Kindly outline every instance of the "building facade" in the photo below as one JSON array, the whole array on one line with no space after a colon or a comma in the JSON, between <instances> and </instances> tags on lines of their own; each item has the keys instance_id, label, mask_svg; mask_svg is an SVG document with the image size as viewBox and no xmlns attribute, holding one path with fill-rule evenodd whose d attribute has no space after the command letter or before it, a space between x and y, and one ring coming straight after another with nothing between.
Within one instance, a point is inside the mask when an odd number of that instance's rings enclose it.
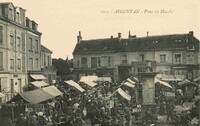
<instances>
[{"instance_id":1,"label":"building facade","mask_svg":"<svg viewBox=\"0 0 200 126\"><path fill-rule=\"evenodd\" d=\"M20 7L15 7L12 3L8 2L6 3L0 3L0 92L4 93L6 96L6 100L8 100L15 94L22 91L22 87L29 82L30 82L30 78L31 79L29 75L34 74L42 74L41 67L41 36L42 34L37 30L38 24L34 21L27 18L25 14L26 10Z\"/></svg>"},{"instance_id":2,"label":"building facade","mask_svg":"<svg viewBox=\"0 0 200 126\"><path fill-rule=\"evenodd\" d=\"M55 84L57 76L57 74L56 76L57 71L52 65L52 56L51 58L52 51L45 47L46 46L41 45L41 68L44 75L47 79L45 81L49 84Z\"/></svg>"},{"instance_id":3,"label":"building facade","mask_svg":"<svg viewBox=\"0 0 200 126\"><path fill-rule=\"evenodd\" d=\"M166 75L173 75L182 78L182 79L187 78L191 80L199 76L199 40L193 36L194 34L191 30L189 33L183 34L162 35L156 36L137 37L129 34L129 38L122 38L119 32L118 37L114 38L111 35L111 38L90 40L82 40L81 33L77 38L77 44L75 48L73 53L74 63L74 75L77 81L81 76L90 75L107 76L111 76L114 81L120 81L130 76L138 76L138 72L143 72L149 69L158 73Z\"/></svg>"}]
</instances>

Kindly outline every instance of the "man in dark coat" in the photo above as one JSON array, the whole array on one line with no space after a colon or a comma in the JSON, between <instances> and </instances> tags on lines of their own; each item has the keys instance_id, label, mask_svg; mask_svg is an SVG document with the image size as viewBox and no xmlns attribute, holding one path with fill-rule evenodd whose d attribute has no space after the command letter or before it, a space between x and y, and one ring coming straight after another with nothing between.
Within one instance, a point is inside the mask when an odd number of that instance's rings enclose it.
<instances>
[{"instance_id":1,"label":"man in dark coat","mask_svg":"<svg viewBox=\"0 0 200 126\"><path fill-rule=\"evenodd\" d=\"M33 115L30 121L30 126L40 126L38 120L37 121L37 116L35 115Z\"/></svg>"},{"instance_id":2,"label":"man in dark coat","mask_svg":"<svg viewBox=\"0 0 200 126\"><path fill-rule=\"evenodd\" d=\"M14 126L26 126L27 125L27 121L24 117L23 114L20 114L18 120L17 118L16 125Z\"/></svg>"}]
</instances>

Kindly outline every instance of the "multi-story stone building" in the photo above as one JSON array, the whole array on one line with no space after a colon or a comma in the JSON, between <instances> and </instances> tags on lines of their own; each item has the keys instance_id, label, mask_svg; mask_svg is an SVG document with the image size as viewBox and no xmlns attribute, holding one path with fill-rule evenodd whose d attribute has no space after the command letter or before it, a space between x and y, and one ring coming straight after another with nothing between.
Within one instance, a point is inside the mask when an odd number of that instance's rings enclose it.
<instances>
[{"instance_id":1,"label":"multi-story stone building","mask_svg":"<svg viewBox=\"0 0 200 126\"><path fill-rule=\"evenodd\" d=\"M41 77L45 78L42 76L41 65L41 35L42 35L37 29L38 26L36 22L27 18L25 14L26 10L20 7L15 7L12 3L8 2L6 3L0 3L0 92L2 92L7 95L7 99L10 99L15 93L20 92L22 91L22 87L29 82L32 81L31 78L34 79L34 75L36 74L40 74L41 75L36 77Z\"/></svg>"},{"instance_id":2,"label":"multi-story stone building","mask_svg":"<svg viewBox=\"0 0 200 126\"><path fill-rule=\"evenodd\" d=\"M114 81L119 81L124 79L130 76L130 75L137 76L139 72L145 71L149 67L153 71L166 75L173 75L178 76L182 78L187 78L191 80L199 76L199 40L193 36L195 35L191 30L189 33L183 34L162 35L154 36L139 37L133 36L129 33L129 38L122 38L120 32L117 38L113 38L111 35L111 38L90 40L82 40L81 32L77 38L77 44L75 48L73 53L74 65L74 74L77 81L81 76L86 75L111 76Z\"/></svg>"},{"instance_id":3,"label":"multi-story stone building","mask_svg":"<svg viewBox=\"0 0 200 126\"><path fill-rule=\"evenodd\" d=\"M57 75L56 74L57 70L52 66L52 56L51 58L52 51L45 47L46 46L41 45L41 65L42 71L44 75L47 79L45 80L48 84L52 84L56 82Z\"/></svg>"},{"instance_id":4,"label":"multi-story stone building","mask_svg":"<svg viewBox=\"0 0 200 126\"><path fill-rule=\"evenodd\" d=\"M1 4L0 5L0 54L0 62L1 66L0 73L0 79L1 91L4 91L8 93L6 94L11 94L10 97L15 93L13 92L18 92L22 91L22 86L24 86L27 80L26 67L27 67L26 63L25 54L26 56L25 39L26 29L25 20L26 22L25 15L25 10L21 8L17 7L16 7L11 3L3 3Z\"/></svg>"}]
</instances>

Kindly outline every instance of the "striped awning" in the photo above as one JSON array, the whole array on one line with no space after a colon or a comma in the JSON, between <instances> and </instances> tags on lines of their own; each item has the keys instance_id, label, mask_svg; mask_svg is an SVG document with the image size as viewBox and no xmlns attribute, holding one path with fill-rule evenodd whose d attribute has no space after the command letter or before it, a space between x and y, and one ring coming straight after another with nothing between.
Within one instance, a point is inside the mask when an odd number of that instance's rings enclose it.
<instances>
[{"instance_id":1,"label":"striped awning","mask_svg":"<svg viewBox=\"0 0 200 126\"><path fill-rule=\"evenodd\" d=\"M127 100L131 101L129 100L131 100L131 96L124 91L120 88L117 89L117 90L120 95Z\"/></svg>"},{"instance_id":2,"label":"striped awning","mask_svg":"<svg viewBox=\"0 0 200 126\"><path fill-rule=\"evenodd\" d=\"M136 86L134 85L133 84L129 82L126 82L123 84L129 87L134 88Z\"/></svg>"}]
</instances>

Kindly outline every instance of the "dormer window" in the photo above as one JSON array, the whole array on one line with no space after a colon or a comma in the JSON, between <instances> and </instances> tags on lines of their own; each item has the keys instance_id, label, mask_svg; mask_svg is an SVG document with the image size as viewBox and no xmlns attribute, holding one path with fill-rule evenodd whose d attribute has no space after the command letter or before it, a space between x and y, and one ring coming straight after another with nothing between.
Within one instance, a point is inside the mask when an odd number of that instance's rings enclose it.
<instances>
[{"instance_id":1,"label":"dormer window","mask_svg":"<svg viewBox=\"0 0 200 126\"><path fill-rule=\"evenodd\" d=\"M108 47L106 45L103 49L103 50L107 50Z\"/></svg>"},{"instance_id":2,"label":"dormer window","mask_svg":"<svg viewBox=\"0 0 200 126\"><path fill-rule=\"evenodd\" d=\"M153 41L154 44L155 42L155 44L159 42L157 41Z\"/></svg>"},{"instance_id":3,"label":"dormer window","mask_svg":"<svg viewBox=\"0 0 200 126\"><path fill-rule=\"evenodd\" d=\"M85 51L87 51L87 48L82 49Z\"/></svg>"},{"instance_id":4,"label":"dormer window","mask_svg":"<svg viewBox=\"0 0 200 126\"><path fill-rule=\"evenodd\" d=\"M13 20L13 9L11 8L9 8L9 19Z\"/></svg>"},{"instance_id":5,"label":"dormer window","mask_svg":"<svg viewBox=\"0 0 200 126\"><path fill-rule=\"evenodd\" d=\"M19 18L19 12L17 12L16 15L16 21L19 22L20 21Z\"/></svg>"}]
</instances>

